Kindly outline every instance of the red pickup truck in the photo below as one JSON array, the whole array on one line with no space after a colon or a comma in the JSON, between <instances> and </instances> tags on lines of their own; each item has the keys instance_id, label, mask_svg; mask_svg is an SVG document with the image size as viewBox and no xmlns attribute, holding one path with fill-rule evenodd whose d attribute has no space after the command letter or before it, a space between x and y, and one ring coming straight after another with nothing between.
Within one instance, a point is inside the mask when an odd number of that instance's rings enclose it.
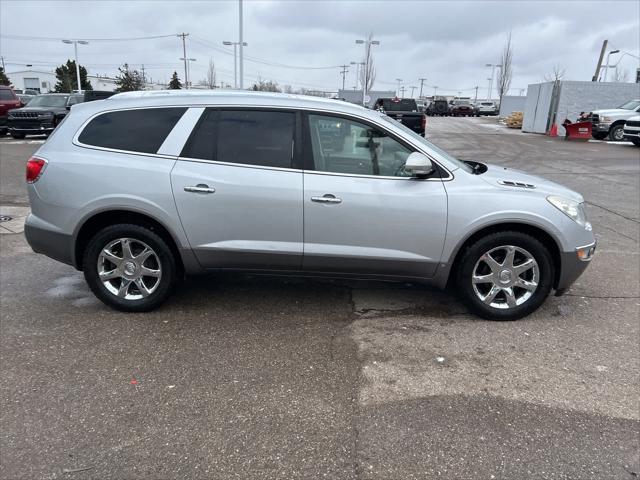
<instances>
[{"instance_id":1,"label":"red pickup truck","mask_svg":"<svg viewBox=\"0 0 640 480\"><path fill-rule=\"evenodd\" d=\"M0 136L6 135L7 131L7 123L8 111L12 109L20 108L24 105L10 87L0 85Z\"/></svg>"}]
</instances>

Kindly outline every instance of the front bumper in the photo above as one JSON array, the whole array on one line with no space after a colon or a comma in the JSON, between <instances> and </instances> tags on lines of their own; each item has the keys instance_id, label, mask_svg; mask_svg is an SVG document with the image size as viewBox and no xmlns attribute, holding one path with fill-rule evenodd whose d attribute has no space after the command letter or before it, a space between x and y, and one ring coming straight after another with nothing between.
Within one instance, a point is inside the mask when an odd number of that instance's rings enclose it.
<instances>
[{"instance_id":1,"label":"front bumper","mask_svg":"<svg viewBox=\"0 0 640 480\"><path fill-rule=\"evenodd\" d=\"M555 296L562 296L566 291L582 274L587 268L595 253L597 242L595 241L590 244L575 248L575 252L561 252L560 257L560 272L555 289Z\"/></svg>"},{"instance_id":2,"label":"front bumper","mask_svg":"<svg viewBox=\"0 0 640 480\"><path fill-rule=\"evenodd\" d=\"M9 117L7 123L8 129L10 133L12 132L22 134L40 134L51 133L55 127L53 118L37 119L39 118L19 118Z\"/></svg>"},{"instance_id":3,"label":"front bumper","mask_svg":"<svg viewBox=\"0 0 640 480\"><path fill-rule=\"evenodd\" d=\"M592 126L592 132L595 133L603 133L607 132L608 134L611 124L609 123L593 123Z\"/></svg>"}]
</instances>

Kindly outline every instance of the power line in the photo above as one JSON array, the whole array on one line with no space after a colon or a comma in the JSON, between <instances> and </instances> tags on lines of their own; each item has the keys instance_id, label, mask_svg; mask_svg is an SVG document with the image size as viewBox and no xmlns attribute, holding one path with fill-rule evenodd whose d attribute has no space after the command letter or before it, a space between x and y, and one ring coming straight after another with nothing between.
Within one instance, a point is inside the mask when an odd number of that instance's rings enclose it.
<instances>
[{"instance_id":1,"label":"power line","mask_svg":"<svg viewBox=\"0 0 640 480\"><path fill-rule=\"evenodd\" d=\"M116 38L80 38L83 40L94 42L109 42L147 40L174 37L176 34L170 34L168 35L162 35L142 37ZM61 37L43 37L33 36L11 35L1 34L0 38L21 40L48 41L61 41L65 39Z\"/></svg>"}]
</instances>

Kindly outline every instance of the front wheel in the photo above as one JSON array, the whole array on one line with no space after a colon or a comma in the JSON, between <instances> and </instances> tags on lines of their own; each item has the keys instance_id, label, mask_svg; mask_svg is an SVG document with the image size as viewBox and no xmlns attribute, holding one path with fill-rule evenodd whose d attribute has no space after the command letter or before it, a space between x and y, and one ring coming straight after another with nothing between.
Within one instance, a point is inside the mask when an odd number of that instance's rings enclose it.
<instances>
[{"instance_id":1,"label":"front wheel","mask_svg":"<svg viewBox=\"0 0 640 480\"><path fill-rule=\"evenodd\" d=\"M457 283L459 294L473 313L490 320L515 320L526 316L533 312L545 301L551 290L554 276L553 265L550 254L546 247L535 238L520 232L498 232L482 238L466 249L460 261L457 273Z\"/></svg>"},{"instance_id":2,"label":"front wheel","mask_svg":"<svg viewBox=\"0 0 640 480\"><path fill-rule=\"evenodd\" d=\"M10 134L13 139L23 139L25 138L25 134L19 133L12 133Z\"/></svg>"},{"instance_id":3,"label":"front wheel","mask_svg":"<svg viewBox=\"0 0 640 480\"><path fill-rule=\"evenodd\" d=\"M632 138L631 140L633 144L637 147L640 147L640 139L636 138Z\"/></svg>"},{"instance_id":4,"label":"front wheel","mask_svg":"<svg viewBox=\"0 0 640 480\"><path fill-rule=\"evenodd\" d=\"M596 133L592 133L592 137L597 140L604 140L608 135L608 133L606 132L594 132Z\"/></svg>"},{"instance_id":5,"label":"front wheel","mask_svg":"<svg viewBox=\"0 0 640 480\"><path fill-rule=\"evenodd\" d=\"M128 224L119 224L103 228L90 241L85 251L83 262L83 268L86 281L93 292L103 303L118 310L133 312L149 311L159 306L170 294L175 281L176 259L166 242L154 232L141 226Z\"/></svg>"},{"instance_id":6,"label":"front wheel","mask_svg":"<svg viewBox=\"0 0 640 480\"><path fill-rule=\"evenodd\" d=\"M612 126L609 132L609 136L610 140L615 141L620 141L624 140L624 125L620 124Z\"/></svg>"}]
</instances>

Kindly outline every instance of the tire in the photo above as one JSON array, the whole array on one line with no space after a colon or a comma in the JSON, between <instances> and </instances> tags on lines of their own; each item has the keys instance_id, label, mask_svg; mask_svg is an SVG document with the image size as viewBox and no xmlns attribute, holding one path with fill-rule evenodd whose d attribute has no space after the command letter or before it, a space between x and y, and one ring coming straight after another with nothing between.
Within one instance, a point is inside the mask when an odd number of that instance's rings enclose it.
<instances>
[{"instance_id":1,"label":"tire","mask_svg":"<svg viewBox=\"0 0 640 480\"><path fill-rule=\"evenodd\" d=\"M637 147L640 147L640 139L636 138L632 138L631 140L633 144Z\"/></svg>"},{"instance_id":2,"label":"tire","mask_svg":"<svg viewBox=\"0 0 640 480\"><path fill-rule=\"evenodd\" d=\"M597 133L592 133L592 137L597 140L604 140L608 135L608 133L604 132L595 132Z\"/></svg>"},{"instance_id":3,"label":"tire","mask_svg":"<svg viewBox=\"0 0 640 480\"><path fill-rule=\"evenodd\" d=\"M458 264L456 283L458 292L464 302L473 313L485 319L503 321L520 319L535 311L546 299L551 290L555 273L551 255L545 246L532 236L517 231L505 231L487 235L465 249ZM473 275L481 279L488 278L486 282L472 282ZM507 257L509 250L515 252L510 263ZM507 301L509 291L513 295L510 306ZM527 268L523 262L533 260L531 266ZM495 262L485 261L488 257ZM519 271L518 266L525 269ZM487 300L482 301L481 295ZM516 266L510 269L510 264ZM528 286L523 288L518 284Z\"/></svg>"},{"instance_id":4,"label":"tire","mask_svg":"<svg viewBox=\"0 0 640 480\"><path fill-rule=\"evenodd\" d=\"M624 139L623 134L624 124L618 124L612 126L609 131L609 139L612 141L623 141Z\"/></svg>"},{"instance_id":5,"label":"tire","mask_svg":"<svg viewBox=\"0 0 640 480\"><path fill-rule=\"evenodd\" d=\"M143 312L155 309L167 299L175 282L176 270L176 258L167 243L153 231L137 225L127 224L117 224L102 229L89 241L83 257L83 267L85 279L93 292L103 303L117 310L129 312ZM112 274L110 279L105 281L100 278L99 269L105 274ZM125 254L125 243L129 245L131 255ZM107 250L111 253L108 257L102 254ZM146 252L146 257L140 260L140 256ZM141 272L147 272L151 275L145 275Z\"/></svg>"},{"instance_id":6,"label":"tire","mask_svg":"<svg viewBox=\"0 0 640 480\"><path fill-rule=\"evenodd\" d=\"M11 137L15 139L24 139L26 135L25 134L17 133L10 133Z\"/></svg>"}]
</instances>

